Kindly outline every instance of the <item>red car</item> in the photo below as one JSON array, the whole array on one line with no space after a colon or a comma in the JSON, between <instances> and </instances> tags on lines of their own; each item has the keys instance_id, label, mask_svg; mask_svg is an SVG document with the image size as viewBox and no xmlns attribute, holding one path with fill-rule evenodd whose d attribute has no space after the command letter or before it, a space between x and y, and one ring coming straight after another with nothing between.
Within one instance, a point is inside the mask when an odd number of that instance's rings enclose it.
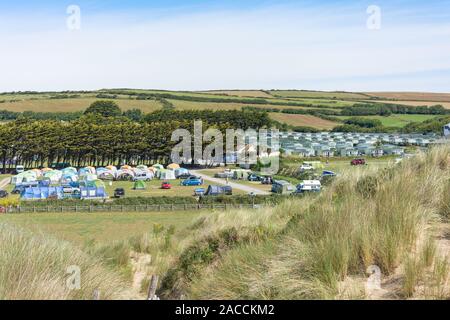
<instances>
[{"instance_id":1,"label":"red car","mask_svg":"<svg viewBox=\"0 0 450 320\"><path fill-rule=\"evenodd\" d=\"M366 163L365 159L355 159L351 161L351 164L352 166L365 165Z\"/></svg>"},{"instance_id":2,"label":"red car","mask_svg":"<svg viewBox=\"0 0 450 320\"><path fill-rule=\"evenodd\" d=\"M167 190L172 188L172 185L168 182L166 181L162 183L161 188L161 189L165 189Z\"/></svg>"}]
</instances>

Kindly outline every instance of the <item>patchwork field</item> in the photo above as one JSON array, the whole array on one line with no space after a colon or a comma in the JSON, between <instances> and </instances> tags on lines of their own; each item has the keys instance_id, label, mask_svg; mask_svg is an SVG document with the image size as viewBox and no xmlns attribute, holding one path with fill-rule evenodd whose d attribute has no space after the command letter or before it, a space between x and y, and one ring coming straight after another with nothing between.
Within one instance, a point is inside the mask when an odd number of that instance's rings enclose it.
<instances>
[{"instance_id":1,"label":"patchwork field","mask_svg":"<svg viewBox=\"0 0 450 320\"><path fill-rule=\"evenodd\" d=\"M270 117L275 120L284 123L294 126L303 126L326 130L332 129L338 125L339 123L319 118L314 116L308 115L293 114L279 113L270 113Z\"/></svg>"},{"instance_id":2,"label":"patchwork field","mask_svg":"<svg viewBox=\"0 0 450 320\"><path fill-rule=\"evenodd\" d=\"M446 108L450 109L450 94L422 93L382 93L328 92L297 90L273 90L269 91L257 90L218 90L197 92L129 89L117 89L86 92L61 93L55 92L33 93L12 93L0 94L0 110L5 110L19 112L27 111L44 112L67 112L84 111L93 101L108 99L116 101L122 110L139 109L145 114L159 110L164 106L154 97L146 97L150 100L137 100L137 95L161 95L156 98L165 97L177 110L240 110L244 107L249 107L265 109L319 109L324 112L329 111L338 112L343 108L352 106L356 103L396 103L414 106L442 104ZM271 118L280 122L294 126L308 126L323 130L333 129L337 123L309 115L278 114L272 113ZM402 127L411 122L425 121L433 116L411 115L395 115L388 118L378 117L386 126L397 127ZM100 93L104 98L96 98Z\"/></svg>"}]
</instances>

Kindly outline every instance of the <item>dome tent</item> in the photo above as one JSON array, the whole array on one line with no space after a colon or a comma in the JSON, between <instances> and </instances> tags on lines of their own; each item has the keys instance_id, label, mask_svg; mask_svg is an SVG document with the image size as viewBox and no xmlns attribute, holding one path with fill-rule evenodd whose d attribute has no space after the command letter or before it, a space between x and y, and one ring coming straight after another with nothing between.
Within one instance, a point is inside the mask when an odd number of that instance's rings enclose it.
<instances>
[{"instance_id":1,"label":"dome tent","mask_svg":"<svg viewBox=\"0 0 450 320\"><path fill-rule=\"evenodd\" d=\"M175 171L163 169L158 171L159 173L159 179L162 180L174 180L176 179L175 175Z\"/></svg>"},{"instance_id":2,"label":"dome tent","mask_svg":"<svg viewBox=\"0 0 450 320\"><path fill-rule=\"evenodd\" d=\"M164 169L164 166L160 164L155 164L151 167L156 169L159 170Z\"/></svg>"},{"instance_id":3,"label":"dome tent","mask_svg":"<svg viewBox=\"0 0 450 320\"><path fill-rule=\"evenodd\" d=\"M167 166L167 169L171 170L175 170L180 168L180 166L178 164L174 163L170 164Z\"/></svg>"},{"instance_id":4,"label":"dome tent","mask_svg":"<svg viewBox=\"0 0 450 320\"><path fill-rule=\"evenodd\" d=\"M138 180L134 182L133 190L144 190L146 189L146 185L144 181L140 180Z\"/></svg>"}]
</instances>

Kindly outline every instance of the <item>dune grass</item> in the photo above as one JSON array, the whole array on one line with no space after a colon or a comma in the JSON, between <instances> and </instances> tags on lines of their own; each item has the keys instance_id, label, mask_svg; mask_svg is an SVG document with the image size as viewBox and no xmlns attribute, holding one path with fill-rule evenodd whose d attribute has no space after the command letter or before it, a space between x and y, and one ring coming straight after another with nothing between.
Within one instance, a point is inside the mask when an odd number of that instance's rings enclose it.
<instances>
[{"instance_id":1,"label":"dune grass","mask_svg":"<svg viewBox=\"0 0 450 320\"><path fill-rule=\"evenodd\" d=\"M35 234L6 223L0 222L0 300L18 299L33 300L43 300L92 299L94 290L100 290L102 299L129 299L133 298L120 275L104 266L99 259L90 256L66 242L63 242L42 234ZM80 269L80 289L72 289L67 284L73 274L72 265Z\"/></svg>"}]
</instances>

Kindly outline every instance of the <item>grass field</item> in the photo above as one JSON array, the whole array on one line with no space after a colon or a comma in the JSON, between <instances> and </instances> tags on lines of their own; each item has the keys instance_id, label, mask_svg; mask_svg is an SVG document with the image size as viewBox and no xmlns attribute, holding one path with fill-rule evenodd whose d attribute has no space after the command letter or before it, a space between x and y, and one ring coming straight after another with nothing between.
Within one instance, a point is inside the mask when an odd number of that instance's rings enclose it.
<instances>
[{"instance_id":1,"label":"grass field","mask_svg":"<svg viewBox=\"0 0 450 320\"><path fill-rule=\"evenodd\" d=\"M405 114L394 114L388 117L380 116L364 116L361 118L375 119L380 120L384 126L389 127L403 127L410 123L415 122L422 122L436 117L435 115ZM339 116L337 117L343 119L353 118L347 116Z\"/></svg>"},{"instance_id":2,"label":"grass field","mask_svg":"<svg viewBox=\"0 0 450 320\"><path fill-rule=\"evenodd\" d=\"M345 158L347 159L338 158L322 159L321 161L325 166L324 170L329 170L341 174L348 172L346 171L364 170L381 169L386 168L394 164L396 157L392 156L387 156L389 157L373 158L370 157L366 158L366 166L361 166L355 167L350 164L352 158ZM282 159L283 167L298 170L304 161L306 161L304 158L295 156L290 156Z\"/></svg>"},{"instance_id":3,"label":"grass field","mask_svg":"<svg viewBox=\"0 0 450 320\"><path fill-rule=\"evenodd\" d=\"M339 123L323 119L310 115L293 114L279 113L270 113L270 117L274 120L294 126L304 126L327 130L332 129L340 124Z\"/></svg>"},{"instance_id":4,"label":"grass field","mask_svg":"<svg viewBox=\"0 0 450 320\"><path fill-rule=\"evenodd\" d=\"M53 235L60 239L69 241L77 245L82 246L88 242L93 240L99 243L107 243L112 241L125 239L151 231L155 223L168 227L172 225L177 229L182 229L191 223L197 217L206 213L203 211L180 211L178 212L132 213L68 213L60 214L52 213L0 215L0 222L9 222L35 231L39 231Z\"/></svg>"}]
</instances>

